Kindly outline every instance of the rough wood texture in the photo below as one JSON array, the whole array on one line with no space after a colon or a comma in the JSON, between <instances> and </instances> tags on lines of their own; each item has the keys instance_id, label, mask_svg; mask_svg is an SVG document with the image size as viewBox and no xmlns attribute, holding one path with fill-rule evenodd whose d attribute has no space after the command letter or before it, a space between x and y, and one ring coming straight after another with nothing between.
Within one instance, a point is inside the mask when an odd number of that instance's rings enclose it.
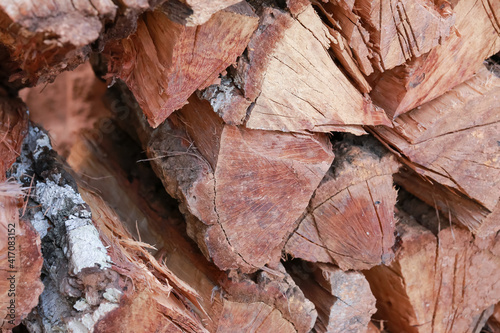
<instances>
[{"instance_id":1,"label":"rough wood texture","mask_svg":"<svg viewBox=\"0 0 500 333\"><path fill-rule=\"evenodd\" d=\"M163 263L157 261L148 251L151 245L135 240L125 227L117 215L101 198L91 191L81 189L83 198L90 206L94 215L93 221L100 232L104 244L109 250L113 264L112 270L121 274L117 280L119 306L114 306L113 311L104 313L95 320L93 330L107 332L135 331L139 332L151 329L156 332L207 332L196 313L202 311L198 302L199 294L186 283L178 277ZM107 303L103 299L99 307ZM87 293L85 301L90 302ZM151 311L145 312L145 307Z\"/></svg>"},{"instance_id":2,"label":"rough wood texture","mask_svg":"<svg viewBox=\"0 0 500 333\"><path fill-rule=\"evenodd\" d=\"M31 312L24 322L31 332L54 331L89 332L102 330L108 332L131 331L142 331L151 325L160 332L170 332L182 330L189 332L206 332L202 325L181 300L171 293L176 293L180 298L189 300L192 307L197 308L196 292L155 259L147 250L149 245L133 240L116 215L94 192L83 189L80 196L72 177L66 172L67 167L57 162L55 153L52 149L47 135L37 127L30 127L20 159L13 166L13 177L29 183L21 173L27 171L35 177L32 196L27 204L26 213L41 237L44 256L43 281L45 287L35 311ZM138 309L144 309L145 305L156 310L147 315L139 314ZM115 317L121 318L118 322L112 321ZM25 267L31 267L28 262Z\"/></svg>"},{"instance_id":3,"label":"rough wood texture","mask_svg":"<svg viewBox=\"0 0 500 333\"><path fill-rule=\"evenodd\" d=\"M241 0L169 0L163 4L162 9L168 14L170 19L187 26L193 26L200 25L208 21L212 15L218 11L235 4L241 2Z\"/></svg>"},{"instance_id":4,"label":"rough wood texture","mask_svg":"<svg viewBox=\"0 0 500 333\"><path fill-rule=\"evenodd\" d=\"M164 181L169 193L174 194L184 202L188 211L200 221L191 223L189 233L221 269L239 268L252 272L268 263L276 263L281 255L281 248L285 237L306 206L314 190L329 167L333 157L328 139L322 135L289 134L251 130L223 124L221 119L213 112L208 102L194 99L179 114L176 126L184 126L191 141L172 137L173 132L166 127L155 133L148 146L148 153L157 163L157 172ZM195 168L199 174L194 178L193 172L171 171L183 167ZM200 155L191 156L194 152L188 148L194 145ZM184 158L177 161L175 154ZM189 175L193 180L184 180ZM173 181L180 183L175 187ZM180 147L172 146L175 142Z\"/></svg>"},{"instance_id":5,"label":"rough wood texture","mask_svg":"<svg viewBox=\"0 0 500 333\"><path fill-rule=\"evenodd\" d=\"M396 257L395 261L388 266L378 266L365 273L377 301L377 318L386 320L385 324L391 332L479 332L492 312L494 306L500 298L499 271L499 255L498 236L494 235L484 238L474 237L465 229L436 222L432 222L436 234L416 223L413 218L401 211L398 227L401 248ZM432 218L433 209L429 207L429 214ZM439 221L434 214L433 219Z\"/></svg>"},{"instance_id":6,"label":"rough wood texture","mask_svg":"<svg viewBox=\"0 0 500 333\"><path fill-rule=\"evenodd\" d=\"M26 134L28 117L26 110L26 105L19 99L15 98L11 98L7 95L6 91L0 88L0 182L6 181L6 172L11 166L19 155L23 139Z\"/></svg>"},{"instance_id":7,"label":"rough wood texture","mask_svg":"<svg viewBox=\"0 0 500 333\"><path fill-rule=\"evenodd\" d=\"M347 1L343 0L335 1L317 2L317 4L325 14L325 22L329 27L338 32L346 39L349 52L363 74L367 76L371 74L376 70L381 72L402 64L414 57L420 57L436 46L442 43L450 33L455 20L450 3L443 1L432 3L420 0L387 1L379 0L374 1L366 0Z\"/></svg>"},{"instance_id":8,"label":"rough wood texture","mask_svg":"<svg viewBox=\"0 0 500 333\"><path fill-rule=\"evenodd\" d=\"M278 9L265 7L261 8L259 28L253 36L244 55L239 58L237 63L222 80L221 85L213 87L202 97L210 101L215 111L221 115L226 122L238 125L244 123L247 128L265 130L274 130L288 132L301 132L312 131L316 132L345 131L357 133L365 133L359 125L389 124L384 112L376 107L355 88L335 64L327 51L334 40L311 6L309 6L295 18L288 13Z\"/></svg>"},{"instance_id":9,"label":"rough wood texture","mask_svg":"<svg viewBox=\"0 0 500 333\"><path fill-rule=\"evenodd\" d=\"M500 160L498 156L498 141L500 141L500 109L498 101L500 90L500 78L484 66L475 77L456 87L440 97L396 119L392 129L379 127L373 128L378 136L402 155L403 162L416 173L405 173L398 180L405 188L432 206L436 206L446 215L467 227L476 234L484 235L496 232L500 227L498 220L500 192ZM424 176L431 181L426 185Z\"/></svg>"},{"instance_id":10,"label":"rough wood texture","mask_svg":"<svg viewBox=\"0 0 500 333\"><path fill-rule=\"evenodd\" d=\"M374 79L373 89L370 95L375 103L383 108L389 116L395 117L429 101L439 96L455 86L470 78L481 66L483 61L500 50L500 29L497 19L500 8L500 2L484 0L460 0L452 2L456 20L454 31L446 41L432 49L429 53L411 60L404 65L392 69L383 73ZM440 2L446 7L448 2ZM470 24L472 17L474 24Z\"/></svg>"},{"instance_id":11,"label":"rough wood texture","mask_svg":"<svg viewBox=\"0 0 500 333\"><path fill-rule=\"evenodd\" d=\"M146 163L134 163L138 156L130 139L115 127L114 131L98 145L87 136L72 148L69 162L84 179L88 186L99 192L120 217L121 221L135 238L156 246L155 257L177 276L198 293L199 309L192 309L209 332L235 332L243 329L259 331L263 327L270 332L309 332L315 322L316 314L313 304L309 302L283 269L280 269L281 278L260 272L254 281L244 276L229 277L207 261L194 244L188 241L182 230L186 227L174 205L169 208L169 202L174 200L167 197L160 183ZM115 315L113 322L127 319L119 317L127 314L123 312L120 316Z\"/></svg>"},{"instance_id":12,"label":"rough wood texture","mask_svg":"<svg viewBox=\"0 0 500 333\"><path fill-rule=\"evenodd\" d=\"M199 26L186 26L169 19L168 14L158 10L144 14L138 22L137 31L130 38L121 40L109 46L104 52L108 60L108 76L119 77L126 82L146 115L151 126L156 127L164 121L171 113L185 105L190 95L197 89L202 89L213 83L219 74L233 62L244 50L258 24L258 18L246 2L241 2L217 13L205 23Z\"/></svg>"},{"instance_id":13,"label":"rough wood texture","mask_svg":"<svg viewBox=\"0 0 500 333\"><path fill-rule=\"evenodd\" d=\"M221 320L220 327L222 332L233 332L246 329L267 332L310 332L316 321L317 314L313 304L306 298L301 290L286 272L282 265L278 264L273 274L263 271L258 272L255 282L248 278L240 279L222 280L222 286L229 292L228 300L234 303L227 302ZM228 310L246 308L240 304L250 302L253 309L246 312L256 319L250 322L245 316L228 316ZM276 275L276 272L281 273L281 277Z\"/></svg>"},{"instance_id":14,"label":"rough wood texture","mask_svg":"<svg viewBox=\"0 0 500 333\"><path fill-rule=\"evenodd\" d=\"M0 44L4 44L0 50L0 58L10 59L1 65L7 70L5 81L17 87L34 85L53 80L60 72L73 69L85 61L92 50L101 51L109 41L125 38L136 30L139 14L165 3L164 10L183 24L194 25L205 23L214 12L238 2L234 0L188 0L184 1L176 0L165 2L165 0L97 0L75 0L71 1L61 0L51 1L22 0L12 3L3 1L0 5Z\"/></svg>"},{"instance_id":15,"label":"rough wood texture","mask_svg":"<svg viewBox=\"0 0 500 333\"><path fill-rule=\"evenodd\" d=\"M110 0L90 1L86 0L68 1L60 0L49 2L22 0L14 3L4 2L0 5L0 41L5 47L4 52L8 53L15 63L11 67L9 81L15 81L16 86L31 85L52 80L63 70L73 69L84 61L91 50L90 44L98 40L104 29L104 24L116 21L118 29L108 29L107 33L116 37L124 37L134 30L137 14L150 7L146 1L128 1L119 7Z\"/></svg>"},{"instance_id":16,"label":"rough wood texture","mask_svg":"<svg viewBox=\"0 0 500 333\"><path fill-rule=\"evenodd\" d=\"M30 222L19 218L19 208L22 207L24 194L18 183L0 183L0 235L1 239L0 246L0 301L2 305L0 312L0 331L6 331L18 325L38 303L38 298L42 292L43 286L40 277L43 262L40 244L40 237Z\"/></svg>"},{"instance_id":17,"label":"rough wood texture","mask_svg":"<svg viewBox=\"0 0 500 333\"><path fill-rule=\"evenodd\" d=\"M345 272L335 266L322 264L313 265L302 262L301 264L292 266L293 276L297 283L304 293L315 305L318 312L318 319L314 328L316 332L342 333L367 332L371 317L376 312L375 303L375 298L371 292L370 287L366 278L361 273L352 271Z\"/></svg>"},{"instance_id":18,"label":"rough wood texture","mask_svg":"<svg viewBox=\"0 0 500 333\"><path fill-rule=\"evenodd\" d=\"M394 155L385 150L375 139L363 137L357 138L350 136L334 144L335 159L331 168L316 190L303 219L286 244L286 252L292 256L314 262L328 262L337 264L341 269L367 269L382 263L389 263L394 256L393 250L395 225L394 208L397 193L393 186L392 174L400 168Z\"/></svg>"},{"instance_id":19,"label":"rough wood texture","mask_svg":"<svg viewBox=\"0 0 500 333\"><path fill-rule=\"evenodd\" d=\"M189 102L172 120L151 133L144 130L145 126L135 126L152 162L153 167L170 194L181 201L181 210L186 214L188 222L188 232L196 241L206 256L212 259L220 269L240 269L253 272L267 264L276 264L280 258L284 239L291 230L296 219L301 215L313 192L328 169L334 157L327 136L318 134L312 135L259 131L224 124L214 112L207 101L198 100L194 95ZM132 104L132 114L138 113ZM135 123L142 123L139 118Z\"/></svg>"},{"instance_id":20,"label":"rough wood texture","mask_svg":"<svg viewBox=\"0 0 500 333\"><path fill-rule=\"evenodd\" d=\"M109 111L102 102L102 97L106 90L106 84L96 78L88 61L73 71L61 73L51 84L21 90L20 95L28 107L30 114L30 118L33 122L41 124L49 131L52 145L58 154L66 158L72 146L78 139L78 132L85 128L92 128L99 117L109 116ZM100 129L105 132L108 130L104 122L99 122Z\"/></svg>"},{"instance_id":21,"label":"rough wood texture","mask_svg":"<svg viewBox=\"0 0 500 333\"><path fill-rule=\"evenodd\" d=\"M18 325L36 305L43 288L40 276L43 261L40 248L40 237L25 216L20 219L20 211L23 211L25 191L27 190L11 180L7 181L7 171L15 161L21 150L21 146L27 129L27 118L26 107L19 99L6 97L1 89L0 106L0 239L0 302L2 306L0 310L0 331L7 331Z\"/></svg>"}]
</instances>

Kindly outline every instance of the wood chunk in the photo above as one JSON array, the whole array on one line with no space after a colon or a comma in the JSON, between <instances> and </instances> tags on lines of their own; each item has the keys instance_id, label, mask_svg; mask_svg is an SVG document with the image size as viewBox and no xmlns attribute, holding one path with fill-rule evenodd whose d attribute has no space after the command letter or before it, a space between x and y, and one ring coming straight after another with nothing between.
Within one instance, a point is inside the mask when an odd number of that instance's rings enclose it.
<instances>
[{"instance_id":1,"label":"wood chunk","mask_svg":"<svg viewBox=\"0 0 500 333\"><path fill-rule=\"evenodd\" d=\"M361 71L367 76L373 73L374 69L381 71L388 70L404 63L412 58L424 55L448 37L455 20L450 4L446 2L431 3L420 0L385 1L379 0L375 1L361 0L352 1L340 0L317 4L328 16L327 24L344 36Z\"/></svg>"},{"instance_id":2,"label":"wood chunk","mask_svg":"<svg viewBox=\"0 0 500 333\"><path fill-rule=\"evenodd\" d=\"M105 245L110 248L115 271L121 273L118 285L123 287L119 289L119 306L115 306L112 312L105 313L95 320L94 329L98 331L117 332L130 330L135 331L143 331L152 327L153 331L164 332L208 332L195 313L200 312L198 300L199 294L185 282L174 274L165 264L157 261L147 250L152 245L134 240L126 228L121 224L118 216L101 198L91 191L81 188L82 196L92 209L94 217L93 221L101 234ZM139 310L146 308L152 309L147 314ZM132 281L127 283L127 279L132 279ZM142 316L138 315L142 312Z\"/></svg>"},{"instance_id":3,"label":"wood chunk","mask_svg":"<svg viewBox=\"0 0 500 333\"><path fill-rule=\"evenodd\" d=\"M331 265L319 264L312 265L304 263L300 266L291 268L295 272L293 276L297 283L304 293L315 305L318 312L318 319L315 326L315 331L320 332L328 332L333 333L340 332L366 332L372 316L376 311L375 304L375 298L371 292L368 282L364 276L358 272L345 272L337 267Z\"/></svg>"},{"instance_id":4,"label":"wood chunk","mask_svg":"<svg viewBox=\"0 0 500 333\"><path fill-rule=\"evenodd\" d=\"M500 226L491 215L499 214L500 184L500 161L498 153L498 141L500 141L500 114L497 99L500 89L500 78L483 66L475 77L456 87L440 97L402 116L394 121L395 125L393 129L378 127L373 129L382 140L400 153L403 161L410 170L399 177L399 182L408 190L432 206L436 206L446 215L465 226L475 233L484 235L497 231ZM429 196L427 190L434 195Z\"/></svg>"},{"instance_id":5,"label":"wood chunk","mask_svg":"<svg viewBox=\"0 0 500 333\"><path fill-rule=\"evenodd\" d=\"M252 311L254 317L261 323L247 320L243 320L248 324L242 327L261 329L267 332L310 332L316 322L317 314L313 304L304 295L301 289L296 285L291 276L287 274L283 266L279 263L277 266L277 272L282 274L282 277L277 276L264 271L259 272L255 282L248 278L242 279L223 279L221 283L223 287L228 293L228 300L239 303L246 302L253 304L257 302L262 302L269 306L266 307L259 306ZM220 326L223 332L233 332L237 328L239 323L234 321L234 319L225 315L227 311L224 311ZM269 313L267 318L262 319L263 313ZM233 304L229 303L229 306L238 308L237 304ZM281 319L282 316L286 321Z\"/></svg>"},{"instance_id":6,"label":"wood chunk","mask_svg":"<svg viewBox=\"0 0 500 333\"><path fill-rule=\"evenodd\" d=\"M258 23L258 18L246 1L217 12L205 23L199 26L186 26L169 19L168 14L160 10L145 13L139 20L137 31L130 38L121 40L108 47L104 52L108 60L108 76L118 77L124 80L133 93L147 117L151 126L156 127L164 121L171 113L185 105L190 95L198 89L202 89L213 83L219 74L234 61L244 51Z\"/></svg>"},{"instance_id":7,"label":"wood chunk","mask_svg":"<svg viewBox=\"0 0 500 333\"><path fill-rule=\"evenodd\" d=\"M432 232L417 224L414 219L400 211L398 229L401 239L401 249L393 262L388 266L377 266L365 273L377 301L377 318L383 319L389 330L397 332L477 332L483 326L500 298L500 288L498 282L499 245L496 234L485 238L475 237L466 230L453 225L440 229L436 237Z\"/></svg>"},{"instance_id":8,"label":"wood chunk","mask_svg":"<svg viewBox=\"0 0 500 333\"><path fill-rule=\"evenodd\" d=\"M238 118L250 129L272 130L288 132L316 132L345 131L361 134L365 131L358 125L379 124L389 124L384 112L376 107L355 88L335 64L328 52L331 43L337 43L311 6L309 6L294 18L288 13L275 8L264 7L261 12L259 28L252 38L244 55L240 57L234 69L229 71L229 78L235 88L221 87L210 101L216 112L223 114L227 112L218 109L233 109L231 120ZM226 96L227 92L237 90L252 104L248 106L232 93Z\"/></svg>"},{"instance_id":9,"label":"wood chunk","mask_svg":"<svg viewBox=\"0 0 500 333\"><path fill-rule=\"evenodd\" d=\"M207 330L211 332L233 332L241 330L244 326L248 330L266 327L266 331L279 332L309 332L316 320L316 312L312 303L308 301L283 269L278 267L281 277L259 272L255 281L243 275L230 278L206 260L193 243L188 241L182 231L184 224L175 208L169 208L168 201L159 180L151 176L152 172L145 163L135 163L137 153L134 148L134 143L116 127L111 135L106 135L98 147L92 139L93 135L87 136L73 147L69 161L84 178L87 184L98 191L120 217L124 227L134 234L134 238L156 245L155 257L167 267L173 274L199 293L197 301L200 308L192 308ZM99 324L107 328L110 321L116 325L129 315L137 317L137 309L145 304L142 300L147 293L133 297L141 299L133 302L133 306L127 307L119 314L101 320ZM152 318L145 317L133 323L140 332ZM126 327L122 324L113 327ZM138 177L130 180L131 175Z\"/></svg>"},{"instance_id":10,"label":"wood chunk","mask_svg":"<svg viewBox=\"0 0 500 333\"><path fill-rule=\"evenodd\" d=\"M149 134L140 118L133 122L139 125L132 129L137 130L155 170L170 195L181 201L181 211L186 214L189 234L198 244L206 256L212 259L220 269L240 269L244 271L254 271L268 264L272 266L279 261L284 240L305 208L314 190L330 166L333 156L328 138L320 134L310 135L260 131L227 125L214 113L208 102L192 97L188 104L166 124ZM131 104L132 114L139 113L135 106Z\"/></svg>"},{"instance_id":11,"label":"wood chunk","mask_svg":"<svg viewBox=\"0 0 500 333\"><path fill-rule=\"evenodd\" d=\"M335 160L331 168L318 187L300 224L287 242L285 249L290 256L314 262L327 262L334 263L344 270L354 269L358 270L370 268L381 263L389 263L393 257L394 233L395 229L394 208L397 193L393 186L392 175L400 168L394 155L389 153L373 139L364 137L359 139L349 137L334 145Z\"/></svg>"},{"instance_id":12,"label":"wood chunk","mask_svg":"<svg viewBox=\"0 0 500 333\"><path fill-rule=\"evenodd\" d=\"M84 62L91 50L89 45L99 39L105 24L114 20L121 21L127 20L127 24L121 25L121 30L109 28L108 33L112 32L118 37L126 37L134 28L134 24L138 14L150 7L146 1L130 1L121 9L110 0L93 1L81 0L69 2L64 0L48 1L41 1L21 0L14 3L3 2L0 6L0 43L5 46L5 51L15 63L12 63L9 81L17 87L41 83L53 80L57 74L65 70L70 70ZM122 10L127 10L127 19L123 15Z\"/></svg>"},{"instance_id":13,"label":"wood chunk","mask_svg":"<svg viewBox=\"0 0 500 333\"><path fill-rule=\"evenodd\" d=\"M375 104L381 106L390 117L396 117L443 94L450 89L470 78L481 67L484 60L500 50L500 29L495 19L495 13L500 12L500 1L489 1L461 0L453 2L455 5L453 9L456 17L455 30L448 39L425 55L410 60L406 64L385 72L375 79L371 96Z\"/></svg>"}]
</instances>

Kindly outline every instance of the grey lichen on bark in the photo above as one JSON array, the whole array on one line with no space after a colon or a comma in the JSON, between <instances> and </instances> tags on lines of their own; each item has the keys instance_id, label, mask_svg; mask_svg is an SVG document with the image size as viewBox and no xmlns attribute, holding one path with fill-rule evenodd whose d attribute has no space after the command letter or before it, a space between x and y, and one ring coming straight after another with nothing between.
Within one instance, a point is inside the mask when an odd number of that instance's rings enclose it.
<instances>
[{"instance_id":1,"label":"grey lichen on bark","mask_svg":"<svg viewBox=\"0 0 500 333\"><path fill-rule=\"evenodd\" d=\"M57 153L53 150L47 133L38 127L30 125L21 153L9 172L11 177L31 188L25 214L42 238L42 251L44 259L42 278L45 288L40 297L38 306L31 312L24 322L31 332L92 332L96 322L108 312L118 307L121 294L118 285L118 274L111 269L111 260L104 245L99 236L99 232L92 222L92 214L90 208L80 196L76 182L68 171L68 167L58 158Z\"/></svg>"}]
</instances>

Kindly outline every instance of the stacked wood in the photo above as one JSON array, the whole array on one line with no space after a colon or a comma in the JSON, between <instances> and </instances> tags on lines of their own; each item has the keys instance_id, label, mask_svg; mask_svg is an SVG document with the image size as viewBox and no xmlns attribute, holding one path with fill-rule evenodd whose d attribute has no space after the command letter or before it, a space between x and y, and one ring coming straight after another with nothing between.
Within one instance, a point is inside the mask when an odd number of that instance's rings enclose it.
<instances>
[{"instance_id":1,"label":"stacked wood","mask_svg":"<svg viewBox=\"0 0 500 333\"><path fill-rule=\"evenodd\" d=\"M204 24L197 26L186 26L173 20L162 9L146 13L139 19L136 33L130 37L110 44L105 51L108 58L108 76L118 77L125 81L133 93L147 117L151 126L156 127L160 124L174 111L182 107L195 90L204 88L212 83L224 69L228 67L245 49L253 32L257 26L258 19L249 5L245 1L217 13Z\"/></svg>"},{"instance_id":2,"label":"stacked wood","mask_svg":"<svg viewBox=\"0 0 500 333\"><path fill-rule=\"evenodd\" d=\"M246 128L290 132L300 132L311 131L316 132L345 131L359 134L364 132L360 125L390 124L383 111L372 104L370 100L360 93L335 64L327 51L335 41L310 5L295 17L280 9L264 6L259 9L259 28L253 36L245 53L222 79L221 84L211 86L202 93L203 98L208 99L214 109L228 124L244 124Z\"/></svg>"},{"instance_id":3,"label":"stacked wood","mask_svg":"<svg viewBox=\"0 0 500 333\"><path fill-rule=\"evenodd\" d=\"M187 214L188 232L198 244L206 256L212 259L220 269L239 269L245 272L252 272L267 265L274 266L279 262L284 242L307 205L311 196L328 169L334 157L328 137L320 134L294 134L260 131L224 124L221 118L214 113L209 103L192 96L187 105L156 130L151 133L143 132L142 138L153 166L170 195L180 200L182 211ZM272 188L268 187L269 182L273 184Z\"/></svg>"},{"instance_id":4,"label":"stacked wood","mask_svg":"<svg viewBox=\"0 0 500 333\"><path fill-rule=\"evenodd\" d=\"M2 332L21 322L29 332L249 332L479 332L482 327L495 329L500 293L498 286L499 157L498 66L484 60L500 49L499 3L490 1L358 0L349 1L269 0L129 0L53 2L20 0L12 4L0 4L0 191L2 225L16 224L17 259L16 316L12 322L8 308L3 307ZM46 131L27 122L26 107L16 98L21 87L39 84L38 88L20 93L28 101L30 119L46 123L56 143L56 153ZM91 56L100 83L88 66L62 76L55 85L41 86L65 69L72 69ZM9 281L1 276L1 302L11 302ZM0 253L0 273L11 260ZM0 248L8 253L11 240L7 234Z\"/></svg>"},{"instance_id":5,"label":"stacked wood","mask_svg":"<svg viewBox=\"0 0 500 333\"><path fill-rule=\"evenodd\" d=\"M500 79L495 65L489 69L484 66L472 79L456 87L440 97L396 119L393 128L376 127L372 130L387 144L399 153L408 170L397 177L398 183L430 205L435 206L451 219L467 227L477 235L486 235L496 232L499 228L498 219L500 212L499 200L500 196L500 160L498 156L498 143L500 139L500 114L498 110L498 95L500 91Z\"/></svg>"},{"instance_id":6,"label":"stacked wood","mask_svg":"<svg viewBox=\"0 0 500 333\"><path fill-rule=\"evenodd\" d=\"M491 235L484 238L475 237L465 229L443 222L431 207L427 206L423 212L415 212L424 204L416 205L411 203L412 217L402 210L397 213L400 219L397 229L401 238L400 243L401 249L393 263L387 266L377 266L365 273L377 301L377 317L383 320L391 332L478 332L485 324L500 296L500 289L498 283L498 235ZM419 224L412 216L428 219L423 224L429 225L431 230Z\"/></svg>"},{"instance_id":7,"label":"stacked wood","mask_svg":"<svg viewBox=\"0 0 500 333\"><path fill-rule=\"evenodd\" d=\"M190 300L193 307L197 306L196 299L197 293L156 260L147 251L144 243L134 241L109 207L97 195L82 189L83 197L79 194L74 181L63 165L58 162L47 135L37 127L30 127L20 158L13 166L13 175L19 175L21 171L33 174L34 180L33 196L29 200L26 211L41 237L44 256L43 278L44 290L40 296L36 310L29 315L24 322L30 331L51 331L90 332L106 326L110 331L121 331L135 327L140 331L153 324L164 332L171 332L173 328L194 332L206 331L198 320L179 299L173 296L174 292ZM108 316L114 317L119 312L125 313L117 327L109 326ZM147 305L156 307L152 316L141 316L137 311ZM92 210L86 203L83 198L90 203ZM18 180L26 179L21 175Z\"/></svg>"},{"instance_id":8,"label":"stacked wood","mask_svg":"<svg viewBox=\"0 0 500 333\"><path fill-rule=\"evenodd\" d=\"M429 4L422 1L410 1L390 2L358 0L350 2L341 0L339 1L327 1L317 4L321 12L325 14L325 22L331 30L338 32L345 40L343 47L352 50L348 54L352 57L353 61L358 64L360 71L367 77L376 70L382 72L391 69L408 61L413 57L419 57L425 54L438 45L450 35L455 19L450 3L444 2Z\"/></svg>"},{"instance_id":9,"label":"stacked wood","mask_svg":"<svg viewBox=\"0 0 500 333\"><path fill-rule=\"evenodd\" d=\"M2 63L8 76L1 79L13 83L17 88L27 85L34 85L53 80L61 71L74 69L88 58L92 49L102 50L109 41L125 38L136 30L139 15L162 4L164 11L184 25L196 25L204 23L217 11L238 2L235 0L194 0L176 1L156 0L133 0L121 1L105 0L97 1L85 0L67 1L63 0L49 1L21 0L13 3L3 2L0 6L0 59L9 60Z\"/></svg>"},{"instance_id":10,"label":"stacked wood","mask_svg":"<svg viewBox=\"0 0 500 333\"><path fill-rule=\"evenodd\" d=\"M192 288L198 292L200 309L194 309L204 327L210 331L234 332L245 326L249 330L265 326L267 331L284 332L308 332L314 324L316 317L314 306L308 301L282 267L278 277L262 272L257 275L256 282L244 275L230 276L208 263L192 242L187 241L180 213L167 209L165 201L169 200L151 169L144 163L137 164L138 149L134 151L134 144L129 137L116 127L98 147L91 134L73 147L68 161L75 171L80 174L88 187L99 193L115 211L123 225L128 229L135 239L154 245L158 250L154 256L170 270ZM107 325L115 325L127 315L124 309L121 314L114 316ZM127 179L127 174L122 168L123 166L138 177L131 181Z\"/></svg>"},{"instance_id":11,"label":"stacked wood","mask_svg":"<svg viewBox=\"0 0 500 333\"><path fill-rule=\"evenodd\" d=\"M335 161L317 188L299 225L287 242L285 249L290 256L314 262L334 263L344 270L354 269L358 270L367 269L382 263L388 264L394 256L392 248L395 240L396 221L394 217L394 209L397 193L393 187L392 174L398 171L399 165L394 156L390 153L374 139L361 139L349 136L334 144Z\"/></svg>"},{"instance_id":12,"label":"stacked wood","mask_svg":"<svg viewBox=\"0 0 500 333\"><path fill-rule=\"evenodd\" d=\"M332 1L318 2L319 11L324 13L324 20L329 29L342 36L343 40L335 50L335 55L345 63L351 63L347 70L356 81L367 80L373 101L384 109L388 116L395 117L437 97L456 85L468 79L481 67L482 61L500 50L500 26L496 18L500 9L500 4L495 1L478 2L473 0L445 1L428 2L419 0L409 1L369 1L365 0L347 1ZM472 16L477 23L471 24Z\"/></svg>"},{"instance_id":13,"label":"stacked wood","mask_svg":"<svg viewBox=\"0 0 500 333\"><path fill-rule=\"evenodd\" d=\"M22 188L10 179L6 180L6 171L14 162L21 149L21 144L26 133L27 121L26 107L19 99L9 98L2 89L0 100L0 129L1 133L0 152L1 159L0 167L0 300L2 306L0 310L0 330L10 330L19 324L37 304L39 296L44 288L40 278L40 274L43 261L40 249L40 237L24 214L20 216L19 210L24 211L23 207L26 188Z\"/></svg>"}]
</instances>

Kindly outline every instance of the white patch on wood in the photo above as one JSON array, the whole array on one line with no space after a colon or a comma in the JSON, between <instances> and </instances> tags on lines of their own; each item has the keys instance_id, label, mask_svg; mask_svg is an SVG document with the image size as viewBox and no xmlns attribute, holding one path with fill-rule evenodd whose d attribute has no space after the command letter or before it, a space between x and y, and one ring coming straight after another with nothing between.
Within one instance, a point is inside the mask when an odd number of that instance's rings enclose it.
<instances>
[{"instance_id":1,"label":"white patch on wood","mask_svg":"<svg viewBox=\"0 0 500 333\"><path fill-rule=\"evenodd\" d=\"M33 218L31 222L33 226L36 230L40 236L40 240L41 239L46 236L47 232L50 227L50 225L48 221L44 216L42 212L38 211L39 212L35 213Z\"/></svg>"},{"instance_id":2,"label":"white patch on wood","mask_svg":"<svg viewBox=\"0 0 500 333\"><path fill-rule=\"evenodd\" d=\"M105 299L113 303L118 303L119 300L122 294L123 293L119 290L115 288L107 288L103 296Z\"/></svg>"},{"instance_id":3,"label":"white patch on wood","mask_svg":"<svg viewBox=\"0 0 500 333\"><path fill-rule=\"evenodd\" d=\"M79 299L72 307L78 311L83 311L88 310L90 309L90 305L87 303L86 299L82 298L83 299Z\"/></svg>"},{"instance_id":4,"label":"white patch on wood","mask_svg":"<svg viewBox=\"0 0 500 333\"><path fill-rule=\"evenodd\" d=\"M45 147L49 149L50 151L52 148L48 135L42 132L39 128L35 127L30 127L29 130L29 135L32 136L38 136L37 140L36 141L36 148L34 152L33 153L34 158L37 159Z\"/></svg>"},{"instance_id":5,"label":"white patch on wood","mask_svg":"<svg viewBox=\"0 0 500 333\"><path fill-rule=\"evenodd\" d=\"M99 237L99 233L91 221L91 212L83 209L79 211L79 216L72 215L64 222L66 227L68 248L64 250L69 261L72 274L78 274L83 268L99 266L102 269L111 267L109 263L111 260L107 253L105 248ZM70 185L60 186L48 179L45 183L41 182L37 182L36 187L36 200L42 205L42 209L49 218L54 221L62 215L70 214L74 210L75 206L85 203L79 194Z\"/></svg>"}]
</instances>

